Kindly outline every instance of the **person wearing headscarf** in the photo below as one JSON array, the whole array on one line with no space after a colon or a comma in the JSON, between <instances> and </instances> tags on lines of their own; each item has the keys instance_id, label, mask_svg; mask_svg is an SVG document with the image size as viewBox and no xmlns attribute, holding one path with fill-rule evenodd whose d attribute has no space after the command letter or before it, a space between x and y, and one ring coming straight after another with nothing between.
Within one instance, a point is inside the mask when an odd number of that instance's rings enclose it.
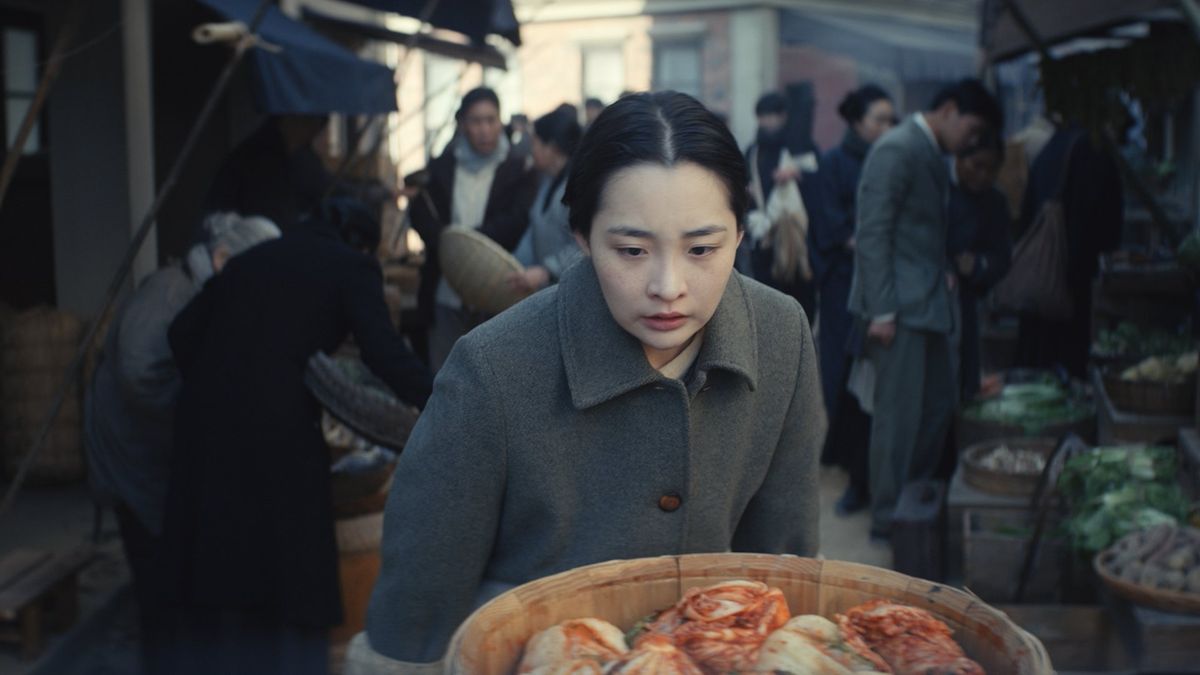
<instances>
[{"instance_id":1,"label":"person wearing headscarf","mask_svg":"<svg viewBox=\"0 0 1200 675\"><path fill-rule=\"evenodd\" d=\"M526 169L524 159L510 154L510 145L501 125L499 98L493 90L482 86L466 93L456 114L458 129L456 138L439 157L431 162L428 169L430 180L424 196L414 199L409 214L413 226L425 244L425 258L418 295L417 329L428 328L427 349L430 365L435 371L439 369L457 340L488 317L469 307L442 276L439 255L439 241L442 231L448 226L460 226L476 229L511 252L517 246L528 224L529 210L537 189L536 175Z\"/></svg>"},{"instance_id":2,"label":"person wearing headscarf","mask_svg":"<svg viewBox=\"0 0 1200 675\"><path fill-rule=\"evenodd\" d=\"M99 502L114 508L131 574L142 627L141 640L144 669L155 673L156 650L161 647L160 616L152 579L158 538L161 533L170 454L173 442L174 410L182 381L168 345L168 326L199 290L233 258L260 243L280 236L280 231L271 221L260 217L243 217L235 213L211 214L203 224L204 239L191 248L183 262L170 264L150 275L118 309L107 332L100 359L85 395L85 444L92 490Z\"/></svg>"}]
</instances>

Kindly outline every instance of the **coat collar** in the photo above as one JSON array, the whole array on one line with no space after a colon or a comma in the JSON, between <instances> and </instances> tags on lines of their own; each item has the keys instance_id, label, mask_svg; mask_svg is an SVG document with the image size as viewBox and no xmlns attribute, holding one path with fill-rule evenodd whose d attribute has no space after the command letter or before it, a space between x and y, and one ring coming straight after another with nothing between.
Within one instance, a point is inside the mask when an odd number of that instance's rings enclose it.
<instances>
[{"instance_id":1,"label":"coat collar","mask_svg":"<svg viewBox=\"0 0 1200 675\"><path fill-rule=\"evenodd\" d=\"M666 380L664 376L650 366L639 341L619 326L609 312L590 258L586 257L565 272L558 286L557 297L560 347L574 407L581 410L598 405L645 385ZM758 367L757 334L753 312L741 276L735 272L731 277L716 311L707 326L703 344L694 366L697 371L726 370L745 379L751 390L756 389Z\"/></svg>"}]
</instances>

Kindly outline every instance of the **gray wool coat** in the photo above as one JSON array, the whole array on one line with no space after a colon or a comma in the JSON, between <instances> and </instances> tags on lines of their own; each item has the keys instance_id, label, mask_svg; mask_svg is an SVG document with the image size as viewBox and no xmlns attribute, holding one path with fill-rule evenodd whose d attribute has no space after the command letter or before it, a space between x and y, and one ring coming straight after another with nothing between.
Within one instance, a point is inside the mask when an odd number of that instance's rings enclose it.
<instances>
[{"instance_id":1,"label":"gray wool coat","mask_svg":"<svg viewBox=\"0 0 1200 675\"><path fill-rule=\"evenodd\" d=\"M858 188L855 263L849 305L850 311L868 320L894 313L898 324L916 330L949 333L952 327L951 298L946 283L946 263L947 209L949 182L947 162L912 116L874 143L865 161Z\"/></svg>"},{"instance_id":2,"label":"gray wool coat","mask_svg":"<svg viewBox=\"0 0 1200 675\"><path fill-rule=\"evenodd\" d=\"M592 262L587 257L568 269L557 286L544 290L462 337L437 377L433 393L400 458L385 512L381 571L368 611L367 640L375 655L412 663L440 660L454 630L471 612L481 587L507 587L586 564L615 559L727 550L814 555L818 547L818 459L826 428L814 346L805 315L795 300L735 273L726 288L691 372L681 380L668 379L650 366L638 340L617 325L606 306Z\"/></svg>"}]
</instances>

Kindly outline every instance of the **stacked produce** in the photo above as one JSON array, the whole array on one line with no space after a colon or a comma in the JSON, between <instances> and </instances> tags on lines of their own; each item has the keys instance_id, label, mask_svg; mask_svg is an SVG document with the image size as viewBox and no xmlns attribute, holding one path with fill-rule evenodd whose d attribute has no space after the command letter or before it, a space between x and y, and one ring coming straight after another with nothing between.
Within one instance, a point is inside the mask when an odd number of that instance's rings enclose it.
<instances>
[{"instance_id":1,"label":"stacked produce","mask_svg":"<svg viewBox=\"0 0 1200 675\"><path fill-rule=\"evenodd\" d=\"M646 618L624 636L617 627L598 619L567 620L530 638L517 672L522 675L642 675L724 675L728 673L819 673L830 675L869 673L983 675L983 668L965 656L946 624L924 610L884 600L871 601L835 616L833 621L816 615L792 616L782 590L752 581L732 581L689 590L677 604Z\"/></svg>"},{"instance_id":2,"label":"stacked produce","mask_svg":"<svg viewBox=\"0 0 1200 675\"><path fill-rule=\"evenodd\" d=\"M1200 356L1195 350L1175 356L1155 356L1147 358L1135 365L1125 369L1121 373L1121 379L1128 382L1148 382L1164 384L1177 384L1185 382L1196 374Z\"/></svg>"},{"instance_id":3,"label":"stacked produce","mask_svg":"<svg viewBox=\"0 0 1200 675\"><path fill-rule=\"evenodd\" d=\"M1129 534L1120 540L1101 557L1102 563L1110 572L1129 582L1150 588L1171 591L1181 591L1194 594L1200 599L1200 531L1189 527L1164 524Z\"/></svg>"},{"instance_id":4,"label":"stacked produce","mask_svg":"<svg viewBox=\"0 0 1200 675\"><path fill-rule=\"evenodd\" d=\"M1093 354L1103 358L1137 359L1152 356L1173 357L1195 350L1195 342L1190 336L1157 328L1145 328L1131 322L1123 321L1114 329L1101 329L1093 346Z\"/></svg>"},{"instance_id":5,"label":"stacked produce","mask_svg":"<svg viewBox=\"0 0 1200 675\"><path fill-rule=\"evenodd\" d=\"M1052 377L1048 375L1034 382L1005 385L997 396L976 401L964 408L963 417L972 421L997 423L1022 427L1025 433L1032 435L1050 425L1073 422L1085 419L1093 414L1092 406L1080 397L1074 395Z\"/></svg>"},{"instance_id":6,"label":"stacked produce","mask_svg":"<svg viewBox=\"0 0 1200 675\"><path fill-rule=\"evenodd\" d=\"M1162 524L1173 525L1186 517L1189 505L1177 481L1177 454L1174 448L1151 446L1121 446L1117 447L1100 447L1072 458L1067 462L1057 484L1071 511L1065 526L1074 548L1091 553L1100 551L1131 532Z\"/></svg>"},{"instance_id":7,"label":"stacked produce","mask_svg":"<svg viewBox=\"0 0 1200 675\"><path fill-rule=\"evenodd\" d=\"M1006 444L1001 444L982 456L978 462L981 467L989 470L1009 474L1027 476L1040 476L1046 466L1046 458L1044 453L1038 450L1023 448L1011 448Z\"/></svg>"}]
</instances>

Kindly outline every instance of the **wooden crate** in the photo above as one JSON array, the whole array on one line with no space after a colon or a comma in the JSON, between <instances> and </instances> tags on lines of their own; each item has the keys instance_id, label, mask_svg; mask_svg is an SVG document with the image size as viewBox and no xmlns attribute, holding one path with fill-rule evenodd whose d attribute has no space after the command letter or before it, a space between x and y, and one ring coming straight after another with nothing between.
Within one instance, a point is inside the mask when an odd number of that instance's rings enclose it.
<instances>
[{"instance_id":1,"label":"wooden crate","mask_svg":"<svg viewBox=\"0 0 1200 675\"><path fill-rule=\"evenodd\" d=\"M1014 602L1020 575L1032 536L1033 527L1027 519L968 510L963 515L962 521L964 548L963 570L964 586L984 600L990 602ZM1066 543L1045 537L1022 599L1031 602L1051 602L1058 599L1067 552Z\"/></svg>"},{"instance_id":2,"label":"wooden crate","mask_svg":"<svg viewBox=\"0 0 1200 675\"><path fill-rule=\"evenodd\" d=\"M1142 672L1200 673L1200 616L1169 613L1138 606L1109 593L1104 593L1105 604L1109 607L1114 624L1134 665Z\"/></svg>"},{"instance_id":3,"label":"wooden crate","mask_svg":"<svg viewBox=\"0 0 1200 675\"><path fill-rule=\"evenodd\" d=\"M946 579L960 579L963 575L964 550L963 525L964 514L968 511L1017 519L1031 520L1034 514L1029 497L1014 497L991 494L974 488L965 482L963 465L960 462L951 480L947 494L946 543Z\"/></svg>"},{"instance_id":4,"label":"wooden crate","mask_svg":"<svg viewBox=\"0 0 1200 675\"><path fill-rule=\"evenodd\" d=\"M1100 445L1109 445L1125 443L1147 443L1172 442L1178 437L1180 428L1193 425L1192 416L1150 415L1123 412L1115 407L1108 395L1099 369L1093 367L1091 375L1097 409L1098 427L1098 441Z\"/></svg>"},{"instance_id":5,"label":"wooden crate","mask_svg":"<svg viewBox=\"0 0 1200 675\"><path fill-rule=\"evenodd\" d=\"M1108 609L1104 605L1000 604L995 607L1008 615L1015 623L1038 638L1046 648L1058 673L1068 671L1107 672L1132 668L1132 661L1117 633Z\"/></svg>"}]
</instances>

